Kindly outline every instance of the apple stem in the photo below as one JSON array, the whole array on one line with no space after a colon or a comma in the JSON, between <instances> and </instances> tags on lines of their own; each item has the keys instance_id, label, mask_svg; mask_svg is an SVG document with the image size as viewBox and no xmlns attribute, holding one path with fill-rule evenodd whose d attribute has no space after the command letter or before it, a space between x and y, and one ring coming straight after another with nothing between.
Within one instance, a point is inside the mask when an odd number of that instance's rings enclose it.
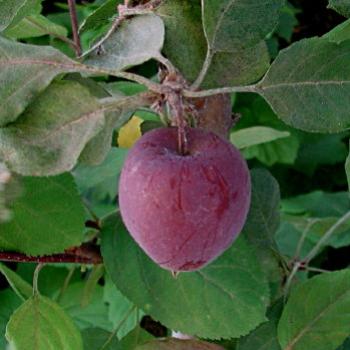
<instances>
[{"instance_id":1,"label":"apple stem","mask_svg":"<svg viewBox=\"0 0 350 350\"><path fill-rule=\"evenodd\" d=\"M176 279L177 279L178 275L179 277L180 271L176 271L172 270L171 273L173 278Z\"/></svg>"},{"instance_id":2,"label":"apple stem","mask_svg":"<svg viewBox=\"0 0 350 350\"><path fill-rule=\"evenodd\" d=\"M185 155L188 153L187 150L187 139L185 127L185 124L182 118L179 118L178 123L178 150L180 154Z\"/></svg>"},{"instance_id":3,"label":"apple stem","mask_svg":"<svg viewBox=\"0 0 350 350\"><path fill-rule=\"evenodd\" d=\"M174 122L178 129L178 150L179 154L184 155L188 154L188 142L186 132L186 122L184 116L184 111L183 98L181 94L177 92L171 92L168 97L168 101L172 114Z\"/></svg>"}]
</instances>

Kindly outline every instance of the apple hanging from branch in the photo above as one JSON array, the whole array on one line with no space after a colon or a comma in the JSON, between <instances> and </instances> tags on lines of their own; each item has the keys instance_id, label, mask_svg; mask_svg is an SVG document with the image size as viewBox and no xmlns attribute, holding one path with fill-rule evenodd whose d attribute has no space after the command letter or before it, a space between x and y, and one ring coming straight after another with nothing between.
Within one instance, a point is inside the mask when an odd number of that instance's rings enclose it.
<instances>
[{"instance_id":1,"label":"apple hanging from branch","mask_svg":"<svg viewBox=\"0 0 350 350\"><path fill-rule=\"evenodd\" d=\"M186 127L186 155L179 152L178 127L156 129L145 134L138 141L130 151L123 167L119 185L119 202L122 217L127 228L135 240L151 259L164 268L175 272L196 270L209 263L229 247L240 232L245 222L250 203L250 192L251 188L249 171L245 161L234 146L216 134L200 129Z\"/></svg>"}]
</instances>

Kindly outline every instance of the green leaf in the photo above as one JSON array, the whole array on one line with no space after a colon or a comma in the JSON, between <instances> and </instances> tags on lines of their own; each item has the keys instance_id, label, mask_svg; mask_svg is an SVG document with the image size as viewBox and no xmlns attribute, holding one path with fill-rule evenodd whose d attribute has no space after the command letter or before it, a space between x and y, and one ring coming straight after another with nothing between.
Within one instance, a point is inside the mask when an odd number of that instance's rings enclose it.
<instances>
[{"instance_id":1,"label":"green leaf","mask_svg":"<svg viewBox=\"0 0 350 350\"><path fill-rule=\"evenodd\" d=\"M272 175L265 169L254 169L251 171L252 193L250 210L248 216L244 229L245 234L249 241L260 246L270 246L274 241L274 236L279 224L280 191L278 183Z\"/></svg>"},{"instance_id":2,"label":"green leaf","mask_svg":"<svg viewBox=\"0 0 350 350\"><path fill-rule=\"evenodd\" d=\"M17 24L21 19L28 15L32 14L36 14L40 13L41 9L41 0L10 0L12 1L4 0L0 0L0 32L7 28L8 26Z\"/></svg>"},{"instance_id":3,"label":"green leaf","mask_svg":"<svg viewBox=\"0 0 350 350\"><path fill-rule=\"evenodd\" d=\"M103 44L103 49L90 55L85 63L99 67L108 68L116 70L123 70L143 63L151 59L159 56L163 45L164 37L164 26L162 20L156 15L151 14L134 17L123 22L118 28Z\"/></svg>"},{"instance_id":4,"label":"green leaf","mask_svg":"<svg viewBox=\"0 0 350 350\"><path fill-rule=\"evenodd\" d=\"M0 81L6 81L6 84L0 84L0 127L8 123L15 121L18 115L22 113L29 103L33 101L37 94L44 90L50 83L54 77L61 73L66 72L75 71L79 65L52 47L29 45L8 40L0 36Z\"/></svg>"},{"instance_id":5,"label":"green leaf","mask_svg":"<svg viewBox=\"0 0 350 350\"><path fill-rule=\"evenodd\" d=\"M281 350L277 337L277 327L279 319L281 315L282 309L282 304L279 302L270 309L267 315L269 319L269 321L261 325L251 333L247 336L239 339L236 350Z\"/></svg>"},{"instance_id":6,"label":"green leaf","mask_svg":"<svg viewBox=\"0 0 350 350\"><path fill-rule=\"evenodd\" d=\"M22 179L23 184L23 195L14 202L13 207L13 220L7 223L0 224L0 246L1 250L13 250L22 252L29 255L40 255L58 253L69 247L79 245L83 238L84 222L85 212L71 175L66 174L56 177L43 178L27 177Z\"/></svg>"},{"instance_id":7,"label":"green leaf","mask_svg":"<svg viewBox=\"0 0 350 350\"><path fill-rule=\"evenodd\" d=\"M112 94L108 92L106 88L107 84L96 81L94 79L90 78L84 77L79 73L69 73L64 76L64 80L66 80L76 82L88 89L91 95L95 96L96 98L101 99L108 97L114 96L116 94Z\"/></svg>"},{"instance_id":8,"label":"green leaf","mask_svg":"<svg viewBox=\"0 0 350 350\"><path fill-rule=\"evenodd\" d=\"M5 127L0 129L0 137L2 141L0 148L0 155L12 170L25 175L41 176L58 174L73 169L81 153L89 140L95 136L97 132L103 128L105 120L103 111L104 107L90 94L88 90L77 83L69 81L61 81L54 83L31 104L24 113L14 122Z\"/></svg>"},{"instance_id":9,"label":"green leaf","mask_svg":"<svg viewBox=\"0 0 350 350\"><path fill-rule=\"evenodd\" d=\"M35 295L19 307L11 317L6 329L6 337L12 347L18 350L45 350L49 349L76 350L83 350L82 337L73 322L59 306L58 304L43 296Z\"/></svg>"},{"instance_id":10,"label":"green leaf","mask_svg":"<svg viewBox=\"0 0 350 350\"><path fill-rule=\"evenodd\" d=\"M342 15L346 17L350 17L350 4L349 0L329 0L329 3L328 8L330 8L336 11Z\"/></svg>"},{"instance_id":11,"label":"green leaf","mask_svg":"<svg viewBox=\"0 0 350 350\"><path fill-rule=\"evenodd\" d=\"M0 264L0 271L5 277L7 281L11 287L20 299L24 300L32 296L33 293L33 289L31 285L20 277L17 273L12 270L5 265L1 263Z\"/></svg>"},{"instance_id":12,"label":"green leaf","mask_svg":"<svg viewBox=\"0 0 350 350\"><path fill-rule=\"evenodd\" d=\"M289 215L283 215L283 221L289 223L301 234L306 231L306 239L311 245L315 245L319 240L329 230L336 224L340 217L312 218ZM326 244L335 248L339 248L350 244L350 219L338 227L334 232L332 236Z\"/></svg>"},{"instance_id":13,"label":"green leaf","mask_svg":"<svg viewBox=\"0 0 350 350\"><path fill-rule=\"evenodd\" d=\"M84 290L85 284L82 282L76 282L69 285L62 295L59 301L60 306L67 312L81 330L84 329L97 327L108 331L112 331L112 324L108 318L108 307L103 300L103 287L99 285L96 286L90 298L88 305L83 305Z\"/></svg>"},{"instance_id":14,"label":"green leaf","mask_svg":"<svg viewBox=\"0 0 350 350\"><path fill-rule=\"evenodd\" d=\"M350 192L350 152L349 155L347 158L345 167L348 181L349 189Z\"/></svg>"},{"instance_id":15,"label":"green leaf","mask_svg":"<svg viewBox=\"0 0 350 350\"><path fill-rule=\"evenodd\" d=\"M152 339L153 339L152 335L145 331L139 327L136 327L130 332L120 341L115 337L110 340L111 333L98 328L91 328L87 329L82 332L84 343L84 350L95 350L99 349L108 350L136 350L137 345L141 344Z\"/></svg>"},{"instance_id":16,"label":"green leaf","mask_svg":"<svg viewBox=\"0 0 350 350\"><path fill-rule=\"evenodd\" d=\"M327 38L329 40L333 42L340 43L346 40L350 40L350 20L346 20L346 21L340 24L324 35L323 38Z\"/></svg>"},{"instance_id":17,"label":"green leaf","mask_svg":"<svg viewBox=\"0 0 350 350\"><path fill-rule=\"evenodd\" d=\"M103 199L107 196L112 199L114 199L117 193L117 188L118 178L125 160L128 150L113 147L104 162L98 166L89 166L80 164L73 172L80 191L88 196L91 195L97 199Z\"/></svg>"},{"instance_id":18,"label":"green leaf","mask_svg":"<svg viewBox=\"0 0 350 350\"><path fill-rule=\"evenodd\" d=\"M118 327L121 322L124 321L122 325L119 329L116 335L119 339L123 338L126 334L130 332L139 323L138 316L142 318L143 313L138 312L136 309L130 314L126 320L124 320L125 316L129 313L133 305L116 287L113 283L111 279L107 273L107 275L103 297L104 302L109 305L108 316L113 325L113 328Z\"/></svg>"},{"instance_id":19,"label":"green leaf","mask_svg":"<svg viewBox=\"0 0 350 350\"><path fill-rule=\"evenodd\" d=\"M340 346L349 335L350 309L350 270L342 270L344 271L335 272L319 275L307 281L293 290L285 307L280 321L278 327L278 338L283 349L288 350L308 350L312 349L325 350L333 350Z\"/></svg>"},{"instance_id":20,"label":"green leaf","mask_svg":"<svg viewBox=\"0 0 350 350\"><path fill-rule=\"evenodd\" d=\"M285 216L282 216L282 220L281 224L276 233L276 240L280 253L287 257L294 258L298 244L302 236L303 232L299 230L291 223L286 220ZM304 243L300 251L299 255L301 258L306 256L310 250L314 247L314 243L309 240L310 239L305 239Z\"/></svg>"},{"instance_id":21,"label":"green leaf","mask_svg":"<svg viewBox=\"0 0 350 350\"><path fill-rule=\"evenodd\" d=\"M23 39L27 38L45 36L43 35L61 36L66 37L68 32L66 28L62 26L56 24L52 22L45 17L41 15L33 15L25 17L19 23L5 31L5 35L10 38L19 39Z\"/></svg>"},{"instance_id":22,"label":"green leaf","mask_svg":"<svg viewBox=\"0 0 350 350\"><path fill-rule=\"evenodd\" d=\"M124 97L115 95L113 99L113 108L114 112L107 112L105 116L105 125L101 131L87 144L81 155L79 160L84 163L90 165L99 165L106 157L111 148L113 139L114 130L120 128L132 115L138 108L143 106L146 102L139 95L128 97ZM118 109L117 103L121 103Z\"/></svg>"},{"instance_id":23,"label":"green leaf","mask_svg":"<svg viewBox=\"0 0 350 350\"><path fill-rule=\"evenodd\" d=\"M265 41L262 41L251 47L243 48L238 47L229 51L219 51L214 54L209 68L201 87L207 89L219 87L243 85L249 84L255 82L262 77L269 67L270 65L270 59L267 47Z\"/></svg>"},{"instance_id":24,"label":"green leaf","mask_svg":"<svg viewBox=\"0 0 350 350\"><path fill-rule=\"evenodd\" d=\"M296 16L300 11L298 10L292 5L288 2L286 2L285 6L281 9L280 14L279 22L276 28L275 33L276 34L281 38L282 38L288 42L292 41L292 37L294 30L294 29L298 24L299 22Z\"/></svg>"},{"instance_id":25,"label":"green leaf","mask_svg":"<svg viewBox=\"0 0 350 350\"><path fill-rule=\"evenodd\" d=\"M154 338L151 334L141 328L141 327L137 326L122 339L121 340L116 348L110 350L136 350L137 345L141 344Z\"/></svg>"},{"instance_id":26,"label":"green leaf","mask_svg":"<svg viewBox=\"0 0 350 350\"><path fill-rule=\"evenodd\" d=\"M122 108L118 110L116 107L116 111L109 112L105 111L105 122L103 128L86 144L79 157L79 162L88 165L99 165L106 157L111 148L113 135L115 126L119 123L119 120L125 118L124 113ZM100 84L92 79L84 78L79 74L71 74L66 77L67 80L71 80L77 82L85 87L89 90L90 94L100 99L105 99L110 98L112 94L107 91L102 84ZM119 93L120 94L113 94L114 100L118 98L122 101L123 94Z\"/></svg>"},{"instance_id":27,"label":"green leaf","mask_svg":"<svg viewBox=\"0 0 350 350\"><path fill-rule=\"evenodd\" d=\"M155 264L145 255L128 234L118 216L112 214L103 224L102 252L107 270L118 289L136 305L169 328L188 334L214 339L236 337L246 334L266 319L264 317L268 295L268 289L266 281L253 253L242 236L223 255L205 268L196 272L180 274L177 279L173 278L169 272L162 269ZM181 309L177 304L181 300ZM201 289L204 293L196 293Z\"/></svg>"},{"instance_id":28,"label":"green leaf","mask_svg":"<svg viewBox=\"0 0 350 350\"><path fill-rule=\"evenodd\" d=\"M265 100L260 96L253 94L248 94L243 96L239 96L234 109L244 117L237 124L236 129L241 130L247 128L257 127L257 125L266 127L289 133L290 137L280 138L268 143L263 143L258 145L254 145L242 151L242 152L246 159L256 158L264 164L270 166L276 163L289 164L293 164L298 154L299 144L299 139L296 131L286 125L281 121L277 117Z\"/></svg>"},{"instance_id":29,"label":"green leaf","mask_svg":"<svg viewBox=\"0 0 350 350\"><path fill-rule=\"evenodd\" d=\"M201 0L164 0L157 9L157 14L164 20L166 34L163 51L166 55L180 71L187 80L192 82L196 79L203 64L206 55L207 45L202 26L201 11Z\"/></svg>"},{"instance_id":30,"label":"green leaf","mask_svg":"<svg viewBox=\"0 0 350 350\"><path fill-rule=\"evenodd\" d=\"M140 126L141 132L143 136L145 133L150 131L154 129L164 127L164 124L162 122L158 121L143 121L141 125Z\"/></svg>"},{"instance_id":31,"label":"green leaf","mask_svg":"<svg viewBox=\"0 0 350 350\"><path fill-rule=\"evenodd\" d=\"M333 165L339 163L344 163L347 155L347 148L343 141L344 137L344 134L334 134L330 135L320 134L301 133L299 136L301 143L296 161L294 166L300 171L309 175L312 175L319 165Z\"/></svg>"},{"instance_id":32,"label":"green leaf","mask_svg":"<svg viewBox=\"0 0 350 350\"><path fill-rule=\"evenodd\" d=\"M251 204L246 223L243 229L243 233L255 251L262 267L269 281L271 293L271 299L273 300L279 295L282 278L276 254L275 234L279 225L280 219L279 209L280 205L280 192L278 183L272 175L265 169L253 169L251 172L252 192L251 197Z\"/></svg>"},{"instance_id":33,"label":"green leaf","mask_svg":"<svg viewBox=\"0 0 350 350\"><path fill-rule=\"evenodd\" d=\"M118 81L116 82L108 83L104 85L104 87L107 91L113 95L113 96L121 93L127 96L130 96L138 94L147 91L147 88L143 85L129 81Z\"/></svg>"},{"instance_id":34,"label":"green leaf","mask_svg":"<svg viewBox=\"0 0 350 350\"><path fill-rule=\"evenodd\" d=\"M70 272L70 269L74 268L74 265L64 264L57 264L54 266L46 265L40 272L40 277L38 281L38 289L42 295L44 295L55 300L61 291L63 287L67 277ZM32 284L34 272L37 265L36 263L27 263L25 264L18 264L16 271L18 275L30 284ZM71 284L79 280L81 280L80 272L78 269L74 269L75 271L69 280ZM52 278L53 275L56 278Z\"/></svg>"},{"instance_id":35,"label":"green leaf","mask_svg":"<svg viewBox=\"0 0 350 350\"><path fill-rule=\"evenodd\" d=\"M283 4L282 0L270 0L263 2L259 2L248 0L224 0L219 3L214 0L205 0L202 2L203 10L203 25L208 47L206 62L213 66L216 75L219 69L223 74L225 71L223 66L230 67L227 64L229 59L250 72L253 66L259 67L258 72L254 78L256 80L265 72L268 67L268 58L267 49L263 40L274 28L278 24L279 12ZM244 72L242 81L235 79L238 84L250 83L254 81L252 73ZM225 85L230 84L227 80ZM266 55L262 54L264 49Z\"/></svg>"},{"instance_id":36,"label":"green leaf","mask_svg":"<svg viewBox=\"0 0 350 350\"><path fill-rule=\"evenodd\" d=\"M215 0L203 0L203 24L208 44L209 50L213 52L222 51L224 52L233 50L237 47L251 47L257 44L269 34L275 27L278 24L279 12L283 4L282 0L269 0L262 2L258 2L250 0L224 0L219 3Z\"/></svg>"},{"instance_id":37,"label":"green leaf","mask_svg":"<svg viewBox=\"0 0 350 350\"><path fill-rule=\"evenodd\" d=\"M91 79L82 78L80 74L71 74L66 78L77 82L87 88L91 94L101 99L105 102L112 96L113 98L113 111L105 111L105 124L102 130L95 135L86 145L79 158L79 162L85 165L98 165L105 160L111 148L113 141L113 137L115 130L125 123L131 116L136 109L141 107L146 103L139 95L127 98L117 87L127 85L127 91L131 83L131 89L134 89L140 92L145 91L145 87L140 85L127 82L122 82L107 84L100 84ZM120 106L117 105L119 101Z\"/></svg>"},{"instance_id":38,"label":"green leaf","mask_svg":"<svg viewBox=\"0 0 350 350\"><path fill-rule=\"evenodd\" d=\"M258 93L265 97L280 118L286 123L296 128L312 132L338 132L350 128L350 114L347 101L347 97L350 81L350 71L345 64L348 54L350 57L350 41L336 44L322 38L304 39L294 44L281 52L262 81L256 87ZM332 58L328 59L331 51Z\"/></svg>"},{"instance_id":39,"label":"green leaf","mask_svg":"<svg viewBox=\"0 0 350 350\"><path fill-rule=\"evenodd\" d=\"M350 205L349 192L328 193L318 191L307 194L282 200L282 219L283 223L279 229L277 235L277 239L279 247L282 253L288 256L293 256L299 241L304 232L307 236L300 254L300 258L303 258L307 253L319 240L349 209ZM346 246L350 244L350 221L344 223L336 229L331 237L326 244L335 248Z\"/></svg>"},{"instance_id":40,"label":"green leaf","mask_svg":"<svg viewBox=\"0 0 350 350\"><path fill-rule=\"evenodd\" d=\"M350 338L348 338L341 347L340 347L336 350L350 350Z\"/></svg>"},{"instance_id":41,"label":"green leaf","mask_svg":"<svg viewBox=\"0 0 350 350\"><path fill-rule=\"evenodd\" d=\"M5 350L7 346L7 342L5 338L6 326L13 312L20 306L21 302L17 295L10 289L0 290L0 349Z\"/></svg>"},{"instance_id":42,"label":"green leaf","mask_svg":"<svg viewBox=\"0 0 350 350\"><path fill-rule=\"evenodd\" d=\"M339 217L345 214L349 207L350 203L349 194L346 192L342 192L328 193L321 191L316 191L303 195L301 195L294 197L284 199L282 203L282 211L285 213L300 215L305 215L309 217L319 217L324 218L332 216Z\"/></svg>"},{"instance_id":43,"label":"green leaf","mask_svg":"<svg viewBox=\"0 0 350 350\"><path fill-rule=\"evenodd\" d=\"M77 183L79 190L82 194L90 207L100 218L114 211L116 207L115 199L118 192L118 186L120 173L128 150L113 147L110 151L103 163L97 166L91 166L80 164L74 169L73 174Z\"/></svg>"},{"instance_id":44,"label":"green leaf","mask_svg":"<svg viewBox=\"0 0 350 350\"><path fill-rule=\"evenodd\" d=\"M171 338L166 339L154 340L138 346L134 350L225 350L221 346L214 344L198 340L183 340Z\"/></svg>"},{"instance_id":45,"label":"green leaf","mask_svg":"<svg viewBox=\"0 0 350 350\"><path fill-rule=\"evenodd\" d=\"M267 143L271 142L278 139L289 137L290 133L286 131L280 131L273 128L260 126L253 127L247 128L232 132L230 136L231 141L238 149L242 149L256 145Z\"/></svg>"},{"instance_id":46,"label":"green leaf","mask_svg":"<svg viewBox=\"0 0 350 350\"><path fill-rule=\"evenodd\" d=\"M101 350L99 349L108 350L114 350L118 349L118 340L115 336L110 342L108 347L103 348L104 345L110 337L111 333L103 329L99 328L88 328L84 330L83 329L82 334L84 345L84 350ZM124 349L127 350L129 349Z\"/></svg>"},{"instance_id":47,"label":"green leaf","mask_svg":"<svg viewBox=\"0 0 350 350\"><path fill-rule=\"evenodd\" d=\"M259 161L268 166L271 166L277 163L288 164L293 164L293 163L297 157L297 153L299 144L297 137L289 137L276 140L271 142L253 146L243 150L242 153L246 159L250 159L257 158Z\"/></svg>"},{"instance_id":48,"label":"green leaf","mask_svg":"<svg viewBox=\"0 0 350 350\"><path fill-rule=\"evenodd\" d=\"M103 277L105 272L104 266L105 265L101 264L99 265L95 265L92 267L84 287L84 289L81 301L81 306L84 307L88 305L91 301L93 297L96 287L98 284L99 280Z\"/></svg>"},{"instance_id":49,"label":"green leaf","mask_svg":"<svg viewBox=\"0 0 350 350\"><path fill-rule=\"evenodd\" d=\"M82 334L84 346L84 350L92 350L101 349L109 337L111 333L103 329L99 328L86 328L86 329L82 331ZM115 338L115 339L117 343L117 339ZM110 347L105 350L110 349Z\"/></svg>"},{"instance_id":50,"label":"green leaf","mask_svg":"<svg viewBox=\"0 0 350 350\"><path fill-rule=\"evenodd\" d=\"M108 0L104 2L100 6L87 17L84 20L80 26L79 30L81 34L82 32L94 29L99 28L106 25L111 24L113 16L117 15L117 5L123 2L122 0Z\"/></svg>"},{"instance_id":51,"label":"green leaf","mask_svg":"<svg viewBox=\"0 0 350 350\"><path fill-rule=\"evenodd\" d=\"M207 48L207 44L203 29L202 23L201 4L200 0L188 1L190 0L164 0L157 11L165 23L166 33L164 47L164 53L180 71L188 81L193 82L198 75L205 59ZM254 82L260 78L266 71L269 65L269 57L265 42L260 42L246 48L242 48L241 45L232 47L230 50L220 51L213 55L211 64L202 87L211 88L222 86L230 86Z\"/></svg>"}]
</instances>

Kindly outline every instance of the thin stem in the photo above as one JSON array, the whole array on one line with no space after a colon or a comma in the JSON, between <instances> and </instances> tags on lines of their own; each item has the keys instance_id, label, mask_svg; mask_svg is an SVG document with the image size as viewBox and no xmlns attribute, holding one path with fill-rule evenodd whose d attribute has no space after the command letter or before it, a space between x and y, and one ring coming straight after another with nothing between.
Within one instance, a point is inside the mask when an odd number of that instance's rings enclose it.
<instances>
[{"instance_id":1,"label":"thin stem","mask_svg":"<svg viewBox=\"0 0 350 350\"><path fill-rule=\"evenodd\" d=\"M312 272L326 273L330 273L331 271L318 268L314 267L307 266L306 265L305 270Z\"/></svg>"},{"instance_id":2,"label":"thin stem","mask_svg":"<svg viewBox=\"0 0 350 350\"><path fill-rule=\"evenodd\" d=\"M75 44L75 49L76 55L78 58L81 54L81 44L79 35L78 30L78 22L76 8L75 0L68 0L69 12L70 14L72 31L73 35L73 39Z\"/></svg>"},{"instance_id":3,"label":"thin stem","mask_svg":"<svg viewBox=\"0 0 350 350\"><path fill-rule=\"evenodd\" d=\"M77 266L72 266L69 270L67 275L62 286L56 299L56 300L58 303L61 299L64 293L68 287L71 280L74 274L76 267Z\"/></svg>"},{"instance_id":4,"label":"thin stem","mask_svg":"<svg viewBox=\"0 0 350 350\"><path fill-rule=\"evenodd\" d=\"M200 91L196 91L185 89L183 91L183 96L190 98L200 98L209 96L213 95L230 93L239 92L257 92L258 90L256 86L254 85L250 85L248 86L226 87L214 89L204 90Z\"/></svg>"},{"instance_id":5,"label":"thin stem","mask_svg":"<svg viewBox=\"0 0 350 350\"><path fill-rule=\"evenodd\" d=\"M80 302L81 307L85 307L90 303L93 293L95 290L99 280L103 277L105 270L104 265L102 264L100 265L94 265L89 274L85 284L81 298L81 304Z\"/></svg>"},{"instance_id":6,"label":"thin stem","mask_svg":"<svg viewBox=\"0 0 350 350\"><path fill-rule=\"evenodd\" d=\"M171 75L175 75L177 74L177 70L175 66L173 65L171 61L164 57L163 55L158 55L160 56L155 57L156 60L165 66L168 71Z\"/></svg>"},{"instance_id":7,"label":"thin stem","mask_svg":"<svg viewBox=\"0 0 350 350\"><path fill-rule=\"evenodd\" d=\"M83 198L82 202L84 206L91 216L96 223L98 223L100 220L96 213L91 209L87 199Z\"/></svg>"},{"instance_id":8,"label":"thin stem","mask_svg":"<svg viewBox=\"0 0 350 350\"><path fill-rule=\"evenodd\" d=\"M44 266L44 264L40 263L36 266L33 277L33 295L37 295L41 293L39 293L38 284L38 280L39 274L41 270Z\"/></svg>"},{"instance_id":9,"label":"thin stem","mask_svg":"<svg viewBox=\"0 0 350 350\"><path fill-rule=\"evenodd\" d=\"M286 299L286 295L287 296L290 289L290 287L296 274L302 265L302 263L300 262L296 262L293 267L292 271L291 271L290 275L289 275L284 288L284 295Z\"/></svg>"},{"instance_id":10,"label":"thin stem","mask_svg":"<svg viewBox=\"0 0 350 350\"><path fill-rule=\"evenodd\" d=\"M307 235L312 226L317 220L318 219L311 219L307 224L300 238L294 255L294 259L292 260L299 260L302 248Z\"/></svg>"},{"instance_id":11,"label":"thin stem","mask_svg":"<svg viewBox=\"0 0 350 350\"><path fill-rule=\"evenodd\" d=\"M125 315L121 321L119 323L106 341L100 349L100 350L104 350L107 349L108 346L112 340L116 335L122 326L128 318L136 308L136 307L134 304Z\"/></svg>"},{"instance_id":12,"label":"thin stem","mask_svg":"<svg viewBox=\"0 0 350 350\"><path fill-rule=\"evenodd\" d=\"M193 84L191 86L192 90L193 88L194 90L199 88L203 82L211 64L213 57L213 52L212 52L209 47L207 51L206 57L201 70L197 78Z\"/></svg>"},{"instance_id":13,"label":"thin stem","mask_svg":"<svg viewBox=\"0 0 350 350\"><path fill-rule=\"evenodd\" d=\"M319 251L325 244L338 228L347 221L350 220L350 211L349 211L339 219L322 237L318 242L314 248L310 251L304 260L304 263L307 264L317 255Z\"/></svg>"},{"instance_id":14,"label":"thin stem","mask_svg":"<svg viewBox=\"0 0 350 350\"><path fill-rule=\"evenodd\" d=\"M284 290L285 298L288 293L293 280L295 276L299 269L303 268L309 271L320 272L325 272L327 271L320 269L307 266L311 260L317 255L320 249L328 240L341 225L350 219L350 210L338 220L325 234L318 242L315 247L311 250L303 261L299 261L295 262L292 270L286 282Z\"/></svg>"}]
</instances>

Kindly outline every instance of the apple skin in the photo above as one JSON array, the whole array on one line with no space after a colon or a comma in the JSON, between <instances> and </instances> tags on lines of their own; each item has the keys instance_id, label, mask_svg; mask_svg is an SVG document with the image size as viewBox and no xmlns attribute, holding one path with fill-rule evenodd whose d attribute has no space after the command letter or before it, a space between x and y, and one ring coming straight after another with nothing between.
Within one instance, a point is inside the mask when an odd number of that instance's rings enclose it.
<instances>
[{"instance_id":1,"label":"apple skin","mask_svg":"<svg viewBox=\"0 0 350 350\"><path fill-rule=\"evenodd\" d=\"M184 156L178 153L177 142L177 128L161 128L150 131L140 138L129 152L121 173L119 184L119 204L123 221L133 238L152 260L162 267L174 272L195 270L204 266L217 257L230 246L242 229L246 219L250 204L251 187L249 170L245 161L237 149L230 143L213 133L201 129L187 128L186 132L188 140L188 154Z\"/></svg>"}]
</instances>

